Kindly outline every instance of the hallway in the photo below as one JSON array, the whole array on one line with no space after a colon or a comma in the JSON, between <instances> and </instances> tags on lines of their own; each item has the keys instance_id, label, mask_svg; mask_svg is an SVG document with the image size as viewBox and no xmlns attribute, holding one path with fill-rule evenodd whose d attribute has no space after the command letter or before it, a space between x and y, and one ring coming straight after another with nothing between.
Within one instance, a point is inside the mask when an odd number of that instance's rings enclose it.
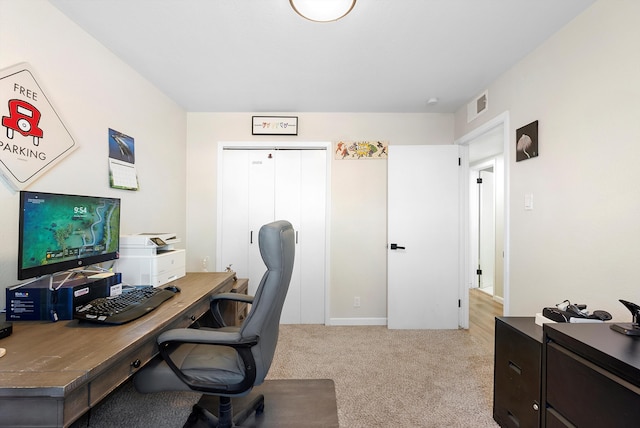
<instances>
[{"instance_id":1,"label":"hallway","mask_svg":"<svg viewBox=\"0 0 640 428\"><path fill-rule=\"evenodd\" d=\"M494 348L494 339L495 317L503 315L503 305L495 300L488 294L476 288L469 289L469 333L478 338L492 353Z\"/></svg>"}]
</instances>

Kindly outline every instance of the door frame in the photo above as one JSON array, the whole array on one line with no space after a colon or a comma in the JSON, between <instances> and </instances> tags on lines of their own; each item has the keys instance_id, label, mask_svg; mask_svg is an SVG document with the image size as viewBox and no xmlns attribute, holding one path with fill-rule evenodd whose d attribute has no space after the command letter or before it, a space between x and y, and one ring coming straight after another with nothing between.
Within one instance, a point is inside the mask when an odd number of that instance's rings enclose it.
<instances>
[{"instance_id":1,"label":"door frame","mask_svg":"<svg viewBox=\"0 0 640 428\"><path fill-rule=\"evenodd\" d=\"M222 175L223 149L242 150L266 150L270 149L309 150L326 150L326 176L325 207L326 212L325 219L325 270L324 293L324 325L330 325L330 304L331 300L329 283L330 273L330 243L331 203L331 175L332 143L323 141L317 142L294 142L272 141L265 142L247 141L219 141L217 149L216 193L217 226L216 224L216 270L221 271L225 268L222 264L221 258L222 238L222 198L223 190Z\"/></svg>"},{"instance_id":2,"label":"door frame","mask_svg":"<svg viewBox=\"0 0 640 428\"><path fill-rule=\"evenodd\" d=\"M509 315L510 289L510 214L510 170L511 148L509 135L510 131L510 121L509 112L506 111L466 134L454 142L461 147L461 162L464 178L461 182L461 207L462 213L461 220L461 246L464 250L461 258L460 275L464 279L461 283L461 299L460 324L462 328L469 329L469 284L471 280L469 266L471 262L471 258L469 222L470 217L469 202L469 185L470 175L468 147L475 139L498 126L503 125L503 151L504 185L503 189L504 195L504 241L503 246L504 250L503 263L503 312L505 316Z\"/></svg>"}]
</instances>

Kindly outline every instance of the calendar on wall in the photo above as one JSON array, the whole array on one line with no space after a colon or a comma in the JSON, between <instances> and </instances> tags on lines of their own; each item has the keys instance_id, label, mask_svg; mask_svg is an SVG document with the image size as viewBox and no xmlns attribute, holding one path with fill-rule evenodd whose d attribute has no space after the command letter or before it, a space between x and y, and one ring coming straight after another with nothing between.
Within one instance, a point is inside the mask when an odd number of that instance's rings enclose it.
<instances>
[{"instance_id":1,"label":"calendar on wall","mask_svg":"<svg viewBox=\"0 0 640 428\"><path fill-rule=\"evenodd\" d=\"M138 183L137 174L135 166L135 148L134 139L127 135L109 128L109 179L111 187L126 190L138 190Z\"/></svg>"}]
</instances>

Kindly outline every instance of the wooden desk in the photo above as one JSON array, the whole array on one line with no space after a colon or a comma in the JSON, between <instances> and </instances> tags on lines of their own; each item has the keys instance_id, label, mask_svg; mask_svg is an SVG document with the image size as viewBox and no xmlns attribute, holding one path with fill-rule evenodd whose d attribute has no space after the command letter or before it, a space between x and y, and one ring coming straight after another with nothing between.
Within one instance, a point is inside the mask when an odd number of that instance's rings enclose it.
<instances>
[{"instance_id":1,"label":"wooden desk","mask_svg":"<svg viewBox=\"0 0 640 428\"><path fill-rule=\"evenodd\" d=\"M210 294L230 291L233 285L233 273L219 273L191 273L171 283L181 288L181 292L148 314L132 322L119 326L111 326L82 323L76 320L52 322L26 321L13 323L13 334L0 342L8 353L0 359L0 426L25 427L64 427L68 426L131 376L157 354L156 338L163 330L188 327L208 310Z\"/></svg>"}]
</instances>

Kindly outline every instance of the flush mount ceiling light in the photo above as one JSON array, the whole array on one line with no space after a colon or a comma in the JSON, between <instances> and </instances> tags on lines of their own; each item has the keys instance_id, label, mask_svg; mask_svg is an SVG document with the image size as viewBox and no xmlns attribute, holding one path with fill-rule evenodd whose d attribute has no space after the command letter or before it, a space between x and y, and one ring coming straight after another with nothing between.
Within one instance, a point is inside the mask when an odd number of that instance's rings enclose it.
<instances>
[{"instance_id":1,"label":"flush mount ceiling light","mask_svg":"<svg viewBox=\"0 0 640 428\"><path fill-rule=\"evenodd\" d=\"M353 8L355 6L356 0L289 0L292 7L300 16L309 20L317 22L329 22L338 20L348 14Z\"/></svg>"}]
</instances>

